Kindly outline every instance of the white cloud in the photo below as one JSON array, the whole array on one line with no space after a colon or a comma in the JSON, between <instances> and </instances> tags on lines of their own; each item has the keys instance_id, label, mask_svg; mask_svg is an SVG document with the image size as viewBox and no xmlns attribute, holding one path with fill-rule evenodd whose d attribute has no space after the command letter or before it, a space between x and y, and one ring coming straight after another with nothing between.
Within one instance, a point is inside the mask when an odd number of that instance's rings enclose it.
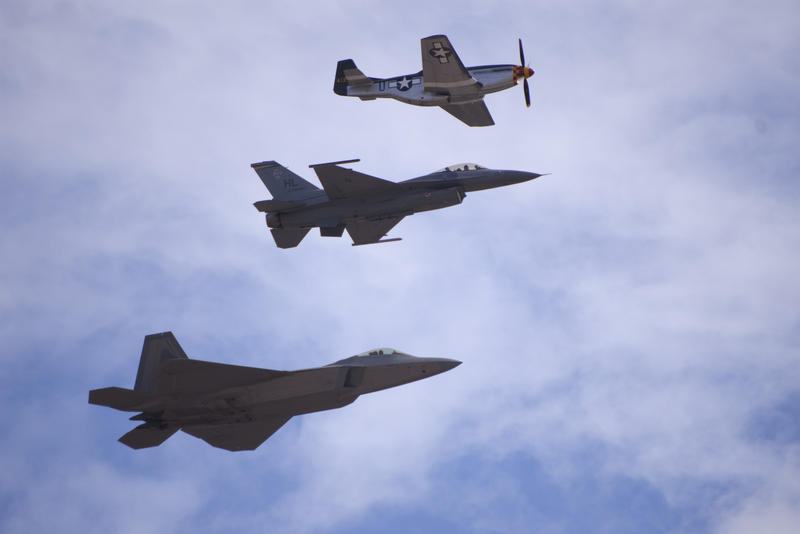
<instances>
[{"instance_id":1,"label":"white cloud","mask_svg":"<svg viewBox=\"0 0 800 534\"><path fill-rule=\"evenodd\" d=\"M173 329L191 357L286 369L319 365L373 346L393 345L414 354L457 357L466 363L446 375L365 398L341 411L307 416L291 423L252 456L221 455L189 437L174 437L158 452L157 469L112 441L118 431L77 433L58 456L75 467L54 469L12 491L8 476L2 479L13 529L31 521L43 530L58 516L76 526L102 508L100 527L221 529L226 519L248 531L267 523L286 530L316 530L364 521L377 505L431 511L425 503L463 478L440 480L441 466L465 457L482 459L481 476L459 491L474 515L446 517L462 527L491 532L490 508L507 508L506 531L527 531L530 521L562 533L575 524L526 498L504 502L520 483L512 468L516 456L535 460L570 499L570 481L581 480L588 466L610 482L627 476L664 494L673 514L696 513L725 532L745 531L761 516L789 525L797 491L787 480L798 471L783 445L767 448L743 431L758 410L779 403L797 388L795 269L800 232L794 203L797 135L796 33L787 6L640 7L629 3L561 8L506 4L469 11L453 29L448 6L406 6L380 11L355 3L326 5L311 18L305 7L186 5L92 7L57 4L4 8L0 111L3 221L0 311L5 345L0 381L12 392L37 383L54 410L6 399L26 425L17 439L3 442L0 455L26 458L12 470L23 481L35 471L24 444L47 440L56 419L75 420L69 401L46 394L48 383L60 392L132 383L141 338L148 332ZM352 248L344 241L309 235L297 250L276 250L252 202L268 197L248 163L273 157L308 178L306 164L361 156L358 170L397 181L466 159L496 167L555 172L532 183L470 195L461 207L409 217L392 232L406 239L399 244ZM525 110L518 90L488 97L497 126L470 130L439 110L338 98L330 92L336 59L352 56L367 73L380 76L418 69L417 37L447 30L466 64L515 61L518 33L534 68L534 109ZM122 504L142 492L157 509L148 523ZM79 497L59 504L48 517L35 515L36 506L70 492ZM86 437L108 440L108 449L87 454ZM76 425L92 429L87 417L117 420L92 407ZM697 503L694 488L706 484L723 488ZM228 490L245 504L213 505ZM285 488L255 481L283 479ZM270 502L251 496L269 490Z\"/></svg>"}]
</instances>

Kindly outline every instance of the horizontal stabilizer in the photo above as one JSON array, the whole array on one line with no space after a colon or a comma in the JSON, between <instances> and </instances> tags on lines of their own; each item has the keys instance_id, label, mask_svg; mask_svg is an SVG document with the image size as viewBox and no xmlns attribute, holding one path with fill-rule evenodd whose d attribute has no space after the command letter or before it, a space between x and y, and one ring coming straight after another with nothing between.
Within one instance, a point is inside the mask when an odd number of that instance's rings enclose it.
<instances>
[{"instance_id":1,"label":"horizontal stabilizer","mask_svg":"<svg viewBox=\"0 0 800 534\"><path fill-rule=\"evenodd\" d=\"M280 248L291 248L295 247L300 243L310 230L310 228L275 228L270 231L276 244Z\"/></svg>"},{"instance_id":2,"label":"horizontal stabilizer","mask_svg":"<svg viewBox=\"0 0 800 534\"><path fill-rule=\"evenodd\" d=\"M154 425L150 423L144 423L121 437L118 441L134 449L138 449L158 446L180 429L176 426L164 426Z\"/></svg>"},{"instance_id":3,"label":"horizontal stabilizer","mask_svg":"<svg viewBox=\"0 0 800 534\"><path fill-rule=\"evenodd\" d=\"M253 203L258 211L265 212L272 212L287 211L304 205L301 203L277 200L271 199L273 200L264 200Z\"/></svg>"},{"instance_id":4,"label":"horizontal stabilizer","mask_svg":"<svg viewBox=\"0 0 800 534\"><path fill-rule=\"evenodd\" d=\"M89 391L89 403L92 404L110 407L122 411L142 411L139 407L144 405L153 398L151 395L124 388L116 387L108 387Z\"/></svg>"},{"instance_id":5,"label":"horizontal stabilizer","mask_svg":"<svg viewBox=\"0 0 800 534\"><path fill-rule=\"evenodd\" d=\"M398 185L393 182L372 176L332 164L320 164L313 167L329 199L333 200L347 198L354 198L370 196L385 191L395 191Z\"/></svg>"},{"instance_id":6,"label":"horizontal stabilizer","mask_svg":"<svg viewBox=\"0 0 800 534\"><path fill-rule=\"evenodd\" d=\"M171 360L162 365L159 373L157 391L161 394L199 394L233 387L244 386L267 381L287 374L289 372L203 361L199 360L187 359L183 360Z\"/></svg>"}]
</instances>

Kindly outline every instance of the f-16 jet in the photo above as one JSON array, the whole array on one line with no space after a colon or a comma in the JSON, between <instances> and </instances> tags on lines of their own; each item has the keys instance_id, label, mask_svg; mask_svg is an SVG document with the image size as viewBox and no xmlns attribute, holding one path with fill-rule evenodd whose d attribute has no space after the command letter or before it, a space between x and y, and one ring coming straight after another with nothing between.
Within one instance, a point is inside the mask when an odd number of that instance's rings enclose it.
<instances>
[{"instance_id":1,"label":"f-16 jet","mask_svg":"<svg viewBox=\"0 0 800 534\"><path fill-rule=\"evenodd\" d=\"M297 246L312 227L319 227L321 236L341 237L346 229L355 245L397 241L401 238L381 239L407 215L460 204L468 192L515 184L538 178L543 174L510 170L494 170L470 163L453 165L423 176L396 183L352 170L340 165L360 161L354 159L342 161L310 165L316 173L323 188L319 188L274 161L255 163L252 166L274 198L255 202L255 207L266 214L266 222L278 247L289 248Z\"/></svg>"},{"instance_id":2,"label":"f-16 jet","mask_svg":"<svg viewBox=\"0 0 800 534\"><path fill-rule=\"evenodd\" d=\"M140 412L129 419L144 422L118 440L133 449L158 446L179 430L201 439L215 447L233 451L255 450L293 416L343 407L353 402L361 395L409 383L447 371L459 365L460 361L443 358L420 358L387 348L373 350L320 367L293 371L270 370L189 359L171 332L146 335L143 347L134 389L111 387L89 391L89 403L130 412Z\"/></svg>"},{"instance_id":3,"label":"f-16 jet","mask_svg":"<svg viewBox=\"0 0 800 534\"><path fill-rule=\"evenodd\" d=\"M478 66L465 68L446 35L435 35L421 39L422 70L418 73L384 79L365 76L352 59L338 61L333 92L339 95L357 97L363 100L373 100L377 98L392 98L409 104L423 106L438 106L470 126L491 126L494 122L483 100L484 95L513 87L522 78L526 106L531 106L530 91L527 80L535 73L525 62L521 38L519 42L520 65L507 64Z\"/></svg>"}]
</instances>

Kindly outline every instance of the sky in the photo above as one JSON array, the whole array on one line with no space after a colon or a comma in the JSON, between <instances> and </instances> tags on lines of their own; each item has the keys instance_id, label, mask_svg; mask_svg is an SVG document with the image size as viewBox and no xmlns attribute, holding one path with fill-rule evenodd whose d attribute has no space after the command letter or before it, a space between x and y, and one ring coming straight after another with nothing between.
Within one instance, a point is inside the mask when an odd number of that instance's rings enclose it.
<instances>
[{"instance_id":1,"label":"sky","mask_svg":"<svg viewBox=\"0 0 800 534\"><path fill-rule=\"evenodd\" d=\"M0 4L0 419L0 521L1 532L369 532L568 533L587 532L794 533L800 524L800 194L800 9L796 2L469 1L461 2L91 2L6 0ZM132 387L145 334L172 330L190 358L286 370L320 366L374 347L390 346L414 355L456 358L464 364L437 377L366 396L344 409L295 417L254 452L230 453L179 432L158 448L133 451L115 440L133 427L125 413L87 404L88 390L108 386ZM494 168L552 173L532 182L472 194L458 207L410 216L389 233L403 241L362 247L311 232L297 249L277 249L253 203L270 197L249 164L274 159L316 184L309 164L353 158L355 170L398 182L465 160ZM336 61L351 57L368 76L386 77L420 71L419 38L446 33L465 64L516 63L519 37L532 68L533 108L525 109L521 87L486 97L496 126L470 129L441 110L341 97L331 92Z\"/></svg>"}]
</instances>

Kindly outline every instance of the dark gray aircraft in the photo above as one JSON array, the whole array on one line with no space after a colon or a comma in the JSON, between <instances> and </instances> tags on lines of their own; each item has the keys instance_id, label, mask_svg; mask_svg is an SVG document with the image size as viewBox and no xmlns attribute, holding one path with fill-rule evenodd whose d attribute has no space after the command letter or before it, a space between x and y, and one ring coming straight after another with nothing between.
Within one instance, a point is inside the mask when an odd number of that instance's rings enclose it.
<instances>
[{"instance_id":1,"label":"dark gray aircraft","mask_svg":"<svg viewBox=\"0 0 800 534\"><path fill-rule=\"evenodd\" d=\"M338 61L333 92L339 95L357 97L363 100L373 100L377 98L392 98L408 104L423 106L439 106L443 109L469 126L491 126L494 122L483 100L484 95L514 87L519 79L523 79L523 88L526 105L530 107L530 92L527 79L535 72L525 64L521 38L519 42L520 65L488 65L465 68L446 35L436 35L421 39L422 69L418 73L384 79L365 76L352 59Z\"/></svg>"},{"instance_id":2,"label":"dark gray aircraft","mask_svg":"<svg viewBox=\"0 0 800 534\"><path fill-rule=\"evenodd\" d=\"M461 363L453 359L416 357L391 349L378 349L340 360L326 366L295 371L281 371L232 365L188 359L172 332L146 335L143 347L134 389L111 387L89 391L89 403L131 412L142 412L129 419L144 422L120 438L120 442L135 449L158 446L179 430L204 440L212 446L233 451L254 450L293 416L343 407L355 401L360 395L405 384L450 370Z\"/></svg>"},{"instance_id":3,"label":"dark gray aircraft","mask_svg":"<svg viewBox=\"0 0 800 534\"><path fill-rule=\"evenodd\" d=\"M377 178L338 165L360 161L355 159L312 165L324 189L318 188L274 161L255 163L252 166L274 198L256 202L255 207L266 214L266 222L278 247L289 248L297 246L312 227L319 227L321 236L342 237L345 228L353 241L353 245L359 245L400 240L400 238L380 239L406 216L416 213L460 204L468 192L515 184L538 178L542 174L509 170L494 170L468 163L450 166L430 174L397 183Z\"/></svg>"}]
</instances>

